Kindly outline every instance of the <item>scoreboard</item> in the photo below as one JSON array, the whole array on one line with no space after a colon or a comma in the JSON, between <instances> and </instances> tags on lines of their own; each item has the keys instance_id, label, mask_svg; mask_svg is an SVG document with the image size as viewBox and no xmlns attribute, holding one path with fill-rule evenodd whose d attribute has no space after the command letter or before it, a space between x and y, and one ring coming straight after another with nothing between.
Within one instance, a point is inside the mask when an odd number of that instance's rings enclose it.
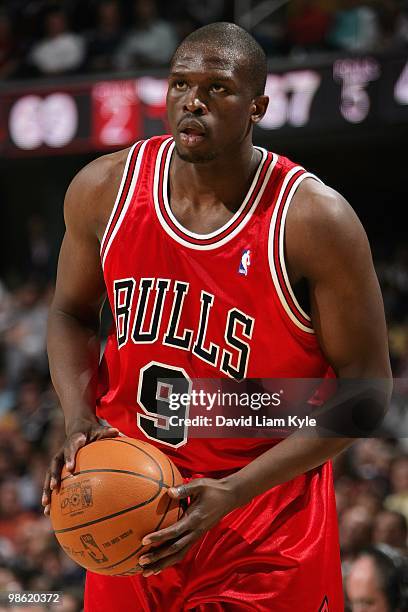
<instances>
[{"instance_id":1,"label":"scoreboard","mask_svg":"<svg viewBox=\"0 0 408 612\"><path fill-rule=\"evenodd\" d=\"M167 82L164 74L129 78L114 78L96 81L84 81L71 77L64 80L33 82L29 84L4 84L0 90L0 157L44 155L96 151L107 151L125 147L137 140L168 131L165 108ZM325 65L270 72L267 79L266 92L270 99L268 110L263 120L255 129L259 140L265 140L269 135L278 134L282 136L312 134L331 135L343 130L357 130L359 126L389 126L408 123L408 60L406 56L379 58L374 56L339 58Z\"/></svg>"}]
</instances>

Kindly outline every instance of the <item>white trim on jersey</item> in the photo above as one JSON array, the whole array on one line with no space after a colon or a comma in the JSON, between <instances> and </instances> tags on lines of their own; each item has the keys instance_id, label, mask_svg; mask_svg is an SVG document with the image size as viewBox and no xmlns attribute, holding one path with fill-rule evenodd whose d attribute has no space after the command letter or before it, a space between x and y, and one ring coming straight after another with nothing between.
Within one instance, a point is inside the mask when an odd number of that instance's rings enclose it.
<instances>
[{"instance_id":1,"label":"white trim on jersey","mask_svg":"<svg viewBox=\"0 0 408 612\"><path fill-rule=\"evenodd\" d=\"M104 268L106 259L114 238L115 238L130 205L137 182L144 151L148 141L146 140L141 146L137 155L137 158L130 186L120 215L112 232L104 253L102 261L102 268ZM134 144L129 152L121 183L114 207L101 244L101 252L104 245L104 241L108 232L110 229L111 220L113 220L115 214L121 198L128 170L131 158L134 150L138 143Z\"/></svg>"},{"instance_id":2,"label":"white trim on jersey","mask_svg":"<svg viewBox=\"0 0 408 612\"><path fill-rule=\"evenodd\" d=\"M266 173L257 196L246 215L234 230L222 239L211 244L194 244L189 242L174 232L164 218L160 210L158 188L160 176L160 170L163 151L171 138L162 143L157 156L154 178L153 197L157 216L163 228L174 240L183 245L196 250L212 250L225 244L238 234L246 225L251 218L262 197L273 170L278 160L278 156L274 152L272 161ZM227 228L234 223L242 212L251 197L256 186L261 172L267 159L268 152L264 148L256 147L261 153L262 157L251 185L241 206L230 220L220 228L208 234L198 234L188 230L178 222L171 210L168 200L168 191L169 169L171 158L175 143L173 142L169 148L164 168L163 187L163 200L167 213L176 227L185 234L193 238L203 240L215 237L219 234L224 233Z\"/></svg>"},{"instance_id":3,"label":"white trim on jersey","mask_svg":"<svg viewBox=\"0 0 408 612\"><path fill-rule=\"evenodd\" d=\"M103 235L100 247L100 253L102 254L104 247L105 242L110 229L110 227L114 217L122 195L127 174L131 158L134 150L138 143L136 142L130 149L127 156L124 170L122 176L120 185L117 194L116 199Z\"/></svg>"},{"instance_id":4,"label":"white trim on jersey","mask_svg":"<svg viewBox=\"0 0 408 612\"><path fill-rule=\"evenodd\" d=\"M281 303L285 311L293 323L303 331L311 334L315 334L314 330L304 325L295 315L289 305L281 288L275 264L274 251L274 245L276 230L276 224L279 211L286 188L291 178L300 170L304 169L300 166L295 166L287 175L281 188L273 213L269 230L268 249L268 254L269 264L274 285ZM286 218L289 206L297 189L302 181L307 178L312 178L322 183L320 179L311 173L305 172L296 179L292 186L286 200L283 204L283 209L278 239L279 241L279 260L287 289L297 310L306 320L311 321L310 317L302 308L297 300L290 283L287 271L284 252L284 242Z\"/></svg>"},{"instance_id":5,"label":"white trim on jersey","mask_svg":"<svg viewBox=\"0 0 408 612\"><path fill-rule=\"evenodd\" d=\"M213 238L227 230L236 220L240 216L252 194L257 183L268 153L264 150L261 150L262 157L259 164L253 180L244 200L237 211L234 214L222 227L217 229L212 232L204 234L200 234L190 231L181 224L179 222L172 212L168 199L168 191L169 169L172 154L175 145L174 141L169 148L169 150L164 171L163 192L163 200L167 213L176 227L185 234L190 237L197 239L209 239Z\"/></svg>"}]
</instances>

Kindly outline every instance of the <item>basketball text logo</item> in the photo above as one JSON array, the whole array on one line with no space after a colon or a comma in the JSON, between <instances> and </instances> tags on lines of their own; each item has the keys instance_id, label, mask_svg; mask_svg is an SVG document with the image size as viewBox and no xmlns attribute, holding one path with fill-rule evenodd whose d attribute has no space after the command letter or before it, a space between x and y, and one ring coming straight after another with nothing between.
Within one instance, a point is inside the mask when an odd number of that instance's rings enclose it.
<instances>
[{"instance_id":1,"label":"basketball text logo","mask_svg":"<svg viewBox=\"0 0 408 612\"><path fill-rule=\"evenodd\" d=\"M61 512L64 514L71 514L81 512L86 508L93 505L92 488L89 481L84 481L84 482L64 487L61 490L61 500L60 498Z\"/></svg>"}]
</instances>

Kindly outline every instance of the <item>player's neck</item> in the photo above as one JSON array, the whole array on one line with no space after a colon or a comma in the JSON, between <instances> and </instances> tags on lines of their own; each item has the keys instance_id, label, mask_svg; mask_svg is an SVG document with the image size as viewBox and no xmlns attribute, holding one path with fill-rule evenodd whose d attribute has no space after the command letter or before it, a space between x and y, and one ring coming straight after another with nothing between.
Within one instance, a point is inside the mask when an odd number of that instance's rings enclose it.
<instances>
[{"instance_id":1,"label":"player's neck","mask_svg":"<svg viewBox=\"0 0 408 612\"><path fill-rule=\"evenodd\" d=\"M184 161L175 153L173 156L170 168L170 189L172 197L176 200L187 199L192 203L197 206L204 202L208 205L212 200L215 204L224 203L232 212L240 206L250 186L260 160L260 153L250 144L233 155L229 154L206 163L191 163Z\"/></svg>"}]
</instances>

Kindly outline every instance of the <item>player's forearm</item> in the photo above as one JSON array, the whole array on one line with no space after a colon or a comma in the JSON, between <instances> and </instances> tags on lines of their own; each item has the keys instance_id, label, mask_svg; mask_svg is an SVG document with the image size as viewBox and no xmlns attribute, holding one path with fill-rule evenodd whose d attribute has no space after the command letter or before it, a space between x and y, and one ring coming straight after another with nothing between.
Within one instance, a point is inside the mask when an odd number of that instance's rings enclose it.
<instances>
[{"instance_id":1,"label":"player's forearm","mask_svg":"<svg viewBox=\"0 0 408 612\"><path fill-rule=\"evenodd\" d=\"M99 336L96 327L85 324L74 317L58 310L52 309L49 316L48 327L47 345L51 376L55 388L61 403L65 418L66 428L77 418L95 418L95 409L97 378L100 350Z\"/></svg>"},{"instance_id":2,"label":"player's forearm","mask_svg":"<svg viewBox=\"0 0 408 612\"><path fill-rule=\"evenodd\" d=\"M352 444L355 439L343 438L321 438L309 439L293 434L286 439L261 455L239 471L226 478L228 484L232 489L237 502L237 507L244 505L255 497L276 486L292 479L310 470L319 466Z\"/></svg>"},{"instance_id":3,"label":"player's forearm","mask_svg":"<svg viewBox=\"0 0 408 612\"><path fill-rule=\"evenodd\" d=\"M372 434L380 424L388 408L392 390L392 382L386 373L383 379L366 379L354 381L337 379L338 388L336 393L324 404L311 412L310 417L315 417L318 426L298 431L270 449L239 471L225 479L228 486L232 489L237 501L237 507L247 503L254 497L278 485L288 481L319 466L349 446L359 437Z\"/></svg>"}]
</instances>

